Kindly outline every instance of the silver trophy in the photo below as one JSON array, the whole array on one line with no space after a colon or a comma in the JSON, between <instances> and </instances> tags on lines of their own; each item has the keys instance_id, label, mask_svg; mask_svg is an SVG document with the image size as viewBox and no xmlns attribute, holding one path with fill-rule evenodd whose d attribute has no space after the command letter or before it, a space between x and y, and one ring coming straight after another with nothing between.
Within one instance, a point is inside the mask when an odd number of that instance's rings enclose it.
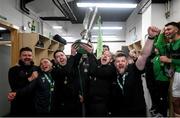
<instances>
[{"instance_id":1,"label":"silver trophy","mask_svg":"<svg viewBox=\"0 0 180 118\"><path fill-rule=\"evenodd\" d=\"M90 46L89 44L91 41L91 31L96 22L98 18L97 14L98 8L96 7L92 8L87 9L87 11L85 17L83 21L83 25L84 29L80 34L82 38L78 40L75 41L73 45L77 45L75 46L80 48L79 49L80 54L81 53L85 53L85 51L78 46L80 46L80 44L85 44Z\"/></svg>"}]
</instances>

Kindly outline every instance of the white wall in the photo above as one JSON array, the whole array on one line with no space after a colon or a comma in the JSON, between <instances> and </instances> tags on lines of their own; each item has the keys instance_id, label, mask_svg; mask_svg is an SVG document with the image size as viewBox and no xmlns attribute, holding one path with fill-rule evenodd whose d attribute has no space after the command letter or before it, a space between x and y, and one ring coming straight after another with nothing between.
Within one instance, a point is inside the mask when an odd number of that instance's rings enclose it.
<instances>
[{"instance_id":1,"label":"white wall","mask_svg":"<svg viewBox=\"0 0 180 118\"><path fill-rule=\"evenodd\" d=\"M18 11L17 12L16 5L17 0L0 0L0 15L1 15L7 18L8 21L13 24L19 26L21 26L23 22L23 18L24 19L22 14Z\"/></svg>"},{"instance_id":2,"label":"white wall","mask_svg":"<svg viewBox=\"0 0 180 118\"><path fill-rule=\"evenodd\" d=\"M20 31L21 29L21 27L24 26L26 27L26 32L30 32L31 31L29 27L28 26L28 22L32 22L32 18L29 17L21 13L18 9L19 5L18 7L19 0L0 0L0 15L6 17L8 22L19 27L20 27ZM35 20L37 20L36 18ZM37 25L37 23L35 24ZM37 27L39 26L35 26Z\"/></svg>"},{"instance_id":3,"label":"white wall","mask_svg":"<svg viewBox=\"0 0 180 118\"><path fill-rule=\"evenodd\" d=\"M151 25L158 26L156 27L163 28L166 23L168 22L165 16L165 4L152 4L151 7Z\"/></svg>"},{"instance_id":4,"label":"white wall","mask_svg":"<svg viewBox=\"0 0 180 118\"><path fill-rule=\"evenodd\" d=\"M142 26L142 15L140 14L138 14L134 11L130 16L127 21L126 24L126 43L128 44L132 44L132 43L137 41L140 40L141 40ZM134 37L135 35L135 39L134 41Z\"/></svg>"},{"instance_id":5,"label":"white wall","mask_svg":"<svg viewBox=\"0 0 180 118\"><path fill-rule=\"evenodd\" d=\"M180 12L180 9L179 11L180 5L180 0L172 0L171 3L170 14L170 18L167 19L169 23L171 21L175 21L179 22L180 20L180 14L179 16Z\"/></svg>"},{"instance_id":6,"label":"white wall","mask_svg":"<svg viewBox=\"0 0 180 118\"><path fill-rule=\"evenodd\" d=\"M151 7L150 5L142 15L142 36L141 34L142 41L142 45L144 45L145 41L145 35L147 34L147 30L148 28L151 24L151 10L152 12Z\"/></svg>"},{"instance_id":7,"label":"white wall","mask_svg":"<svg viewBox=\"0 0 180 118\"><path fill-rule=\"evenodd\" d=\"M152 25L154 25L160 28L163 28L166 23L171 22L173 21L178 22L180 21L180 14L179 16L180 12L179 8L180 4L180 0L172 0L170 3L170 17L166 18L165 15L165 4L153 4L152 7Z\"/></svg>"},{"instance_id":8,"label":"white wall","mask_svg":"<svg viewBox=\"0 0 180 118\"><path fill-rule=\"evenodd\" d=\"M83 25L81 24L73 24L69 22L65 22L64 28L65 27L66 34L63 34L63 36L71 36L77 38L75 37L80 37L80 32L84 31L83 30Z\"/></svg>"},{"instance_id":9,"label":"white wall","mask_svg":"<svg viewBox=\"0 0 180 118\"><path fill-rule=\"evenodd\" d=\"M106 43L106 41L104 44L109 46L111 52L114 53L118 50L121 50L122 47L120 46L126 46L126 43L124 42L116 42L108 43L110 42ZM95 47L96 47L96 46L95 45Z\"/></svg>"},{"instance_id":10,"label":"white wall","mask_svg":"<svg viewBox=\"0 0 180 118\"><path fill-rule=\"evenodd\" d=\"M136 27L137 40L142 39L143 39L142 42L143 45L145 40L144 37L146 33L147 35L147 28L151 25L156 26L161 29L166 23L171 22L173 21L178 22L180 21L180 13L179 8L180 4L180 0L172 0L170 4L171 4L170 11L170 17L168 18L165 17L165 4L151 4L142 15L142 19L139 15L140 14L131 14L131 15L128 19L126 24L127 28L126 33L126 38L127 44L130 44L134 42L128 37L131 37L128 32L131 28Z\"/></svg>"},{"instance_id":11,"label":"white wall","mask_svg":"<svg viewBox=\"0 0 180 118\"><path fill-rule=\"evenodd\" d=\"M43 21L43 25L42 34L47 37L51 38L50 34L51 35L54 35L56 33L50 25L44 22Z\"/></svg>"}]
</instances>

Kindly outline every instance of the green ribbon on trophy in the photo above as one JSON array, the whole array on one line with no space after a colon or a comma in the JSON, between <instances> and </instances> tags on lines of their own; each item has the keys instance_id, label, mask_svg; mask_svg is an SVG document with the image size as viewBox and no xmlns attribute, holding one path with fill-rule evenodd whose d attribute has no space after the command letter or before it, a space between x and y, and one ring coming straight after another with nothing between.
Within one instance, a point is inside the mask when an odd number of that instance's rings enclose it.
<instances>
[{"instance_id":1,"label":"green ribbon on trophy","mask_svg":"<svg viewBox=\"0 0 180 118\"><path fill-rule=\"evenodd\" d=\"M101 56L103 51L103 41L101 27L101 17L99 16L97 23L98 29L99 27L98 32L97 44L96 51L96 56L98 60Z\"/></svg>"}]
</instances>

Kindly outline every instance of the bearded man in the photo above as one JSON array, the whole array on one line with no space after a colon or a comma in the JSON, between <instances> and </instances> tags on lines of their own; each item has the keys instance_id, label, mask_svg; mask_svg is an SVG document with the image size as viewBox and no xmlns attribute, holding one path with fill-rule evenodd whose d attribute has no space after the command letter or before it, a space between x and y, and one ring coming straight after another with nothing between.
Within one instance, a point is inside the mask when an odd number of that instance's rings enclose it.
<instances>
[{"instance_id":1,"label":"bearded man","mask_svg":"<svg viewBox=\"0 0 180 118\"><path fill-rule=\"evenodd\" d=\"M115 56L115 62L114 62L117 72L116 76L113 81L112 86L111 105L111 110L112 116L125 117L145 117L146 115L146 106L145 101L143 88L142 84L141 75L145 66L146 60L151 53L151 52L153 45L153 40L159 33L160 32L158 28L152 26L148 28L148 33L149 35L141 54L138 58L136 62L132 64L129 64L128 61L127 57L124 53L120 53Z\"/></svg>"},{"instance_id":2,"label":"bearded man","mask_svg":"<svg viewBox=\"0 0 180 118\"><path fill-rule=\"evenodd\" d=\"M18 64L14 66L9 69L8 77L9 83L11 90L12 91L8 93L8 100L10 101L11 105L10 116L31 116L34 114L33 97L33 92L28 94L27 93L26 87L35 79L38 77L38 67L34 65L33 58L32 49L28 47L23 47L25 48L21 48L20 53L20 58Z\"/></svg>"},{"instance_id":3,"label":"bearded man","mask_svg":"<svg viewBox=\"0 0 180 118\"><path fill-rule=\"evenodd\" d=\"M165 30L164 34L167 39L171 39L172 40L165 50L170 52L170 57L166 56L161 56L160 59L164 64L171 64L172 67L173 65L175 72L173 78L174 78L172 86L173 105L174 115L175 116L179 117L180 115L180 84L179 86L180 78L180 24L175 22L171 22L165 25ZM162 45L164 45L163 43Z\"/></svg>"}]
</instances>

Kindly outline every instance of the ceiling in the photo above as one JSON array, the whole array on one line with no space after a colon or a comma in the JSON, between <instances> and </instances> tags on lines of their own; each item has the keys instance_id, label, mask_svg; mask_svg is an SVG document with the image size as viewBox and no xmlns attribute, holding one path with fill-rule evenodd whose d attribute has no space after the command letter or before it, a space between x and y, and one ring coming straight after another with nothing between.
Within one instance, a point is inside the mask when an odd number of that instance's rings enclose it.
<instances>
[{"instance_id":1,"label":"ceiling","mask_svg":"<svg viewBox=\"0 0 180 118\"><path fill-rule=\"evenodd\" d=\"M127 19L134 9L111 9L99 8L98 10L98 14L101 16L102 20L102 21L107 22L105 21L115 22L119 21L123 22L127 20ZM77 6L75 5L71 5L71 6L73 9L75 14L78 18L78 22L80 22L80 24L83 20L85 12L87 8L77 8ZM142 0L95 0L92 2L103 2L110 3L108 2L115 3L137 3L137 4ZM73 3L73 4L75 3L76 5L76 2L90 2L91 4L92 0L77 0L77 1Z\"/></svg>"},{"instance_id":2,"label":"ceiling","mask_svg":"<svg viewBox=\"0 0 180 118\"><path fill-rule=\"evenodd\" d=\"M35 12L42 20L47 22L51 25L55 24L59 24L63 21L69 21L73 24L82 24L86 14L87 8L78 8L76 4L78 2L103 2L110 3L108 2L121 3L134 3L138 4L145 3L150 0L19 0L21 1L21 9L27 13L27 14L31 11ZM106 22L114 22L116 26L117 21L118 22L125 22L133 11L135 9L111 9L99 8L98 11L98 15L100 15L103 23ZM107 31L107 33L102 33L109 35L120 35L119 31ZM168 0L151 0L154 3L163 3ZM67 1L67 5L66 3Z\"/></svg>"},{"instance_id":3,"label":"ceiling","mask_svg":"<svg viewBox=\"0 0 180 118\"><path fill-rule=\"evenodd\" d=\"M73 23L82 23L85 16L85 15L87 8L78 8L76 4L78 2L103 2L110 3L108 2L115 3L135 3L137 4L144 1L150 1L148 0L21 0L24 5L25 8L21 7L26 10L27 9L32 10L40 16L42 20L51 21L70 21ZM98 9L98 14L102 17L102 21L108 21L112 22L117 21L123 22L127 20L127 19L134 9L107 9L101 8L103 9ZM153 3L163 3L168 0L152 0ZM69 11L68 7L69 5L70 9ZM64 3L68 2L67 3L67 4Z\"/></svg>"},{"instance_id":4,"label":"ceiling","mask_svg":"<svg viewBox=\"0 0 180 118\"><path fill-rule=\"evenodd\" d=\"M78 8L76 4L78 2L92 2L92 0L66 0L71 9L73 13L73 14L68 10L66 5L65 4L64 0L34 0L30 2L25 6L29 9L32 10L40 15L41 19L48 21L70 21L73 23L82 23L85 16L85 15L87 8ZM127 20L127 19L134 9L107 9L101 8L103 9L98 9L98 13L101 17L103 21L111 21L109 22L119 21L123 22ZM109 3L107 2L125 3L137 3L137 4L142 0L93 0L93 2L104 2ZM57 3L58 5L58 1L63 6L59 6L63 8L64 14L55 4ZM66 18L66 14L68 14L67 16ZM74 18L73 16L74 13Z\"/></svg>"}]
</instances>

